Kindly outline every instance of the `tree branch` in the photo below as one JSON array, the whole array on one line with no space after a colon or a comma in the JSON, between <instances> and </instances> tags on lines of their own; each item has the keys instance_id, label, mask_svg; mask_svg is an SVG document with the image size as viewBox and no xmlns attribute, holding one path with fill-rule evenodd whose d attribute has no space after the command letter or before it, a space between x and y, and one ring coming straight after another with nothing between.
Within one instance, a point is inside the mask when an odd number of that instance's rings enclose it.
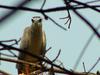
<instances>
[{"instance_id":1,"label":"tree branch","mask_svg":"<svg viewBox=\"0 0 100 75\"><path fill-rule=\"evenodd\" d=\"M0 45L6 48L15 50L16 51L22 52L36 58L40 60L41 61L43 61L49 64L54 66L55 67L64 71L65 72L67 73L65 74L75 75L77 75L72 72L64 68L60 67L60 66L55 64L50 61L47 60L42 57L38 56L34 54L32 54L24 50L19 49L11 46L9 46L0 42Z\"/></svg>"},{"instance_id":2,"label":"tree branch","mask_svg":"<svg viewBox=\"0 0 100 75\"><path fill-rule=\"evenodd\" d=\"M9 13L4 15L0 20L0 24L2 21L2 24L4 20L5 20L17 11L16 9L13 10L9 12ZM16 5L17 9L19 7L21 7L26 4L30 2L29 0L24 0L26 1L23 1L17 4Z\"/></svg>"},{"instance_id":3,"label":"tree branch","mask_svg":"<svg viewBox=\"0 0 100 75\"><path fill-rule=\"evenodd\" d=\"M80 9L89 8L91 7L87 7L81 6L77 7L76 5L71 6L66 8L65 6L57 7L52 8L44 9L42 11L39 9L34 9L26 7L16 7L12 6L0 5L0 8L10 9L15 10L13 9L20 10L27 11L40 13L43 12L47 13L51 12L60 11L68 9L71 10L76 9ZM100 5L92 5L92 7L100 7ZM1 23L1 19L0 21Z\"/></svg>"},{"instance_id":4,"label":"tree branch","mask_svg":"<svg viewBox=\"0 0 100 75\"><path fill-rule=\"evenodd\" d=\"M81 15L78 11L74 10L73 11L74 13L86 23L92 30L97 36L99 38L100 38L100 34L99 33L88 20Z\"/></svg>"},{"instance_id":5,"label":"tree branch","mask_svg":"<svg viewBox=\"0 0 100 75\"><path fill-rule=\"evenodd\" d=\"M76 3L80 5L83 5L84 7L88 7L92 9L93 10L98 11L96 12L100 13L100 10L95 8L96 7L93 7L87 4L74 0L72 2Z\"/></svg>"}]
</instances>

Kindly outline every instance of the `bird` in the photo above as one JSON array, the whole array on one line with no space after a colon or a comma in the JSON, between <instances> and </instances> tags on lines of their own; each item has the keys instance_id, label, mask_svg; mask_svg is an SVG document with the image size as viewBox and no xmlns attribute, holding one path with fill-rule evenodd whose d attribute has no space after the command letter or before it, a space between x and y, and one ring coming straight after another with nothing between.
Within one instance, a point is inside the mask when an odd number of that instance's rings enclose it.
<instances>
[{"instance_id":1,"label":"bird","mask_svg":"<svg viewBox=\"0 0 100 75\"><path fill-rule=\"evenodd\" d=\"M23 36L21 37L20 48L21 49L33 54L37 54L36 55L44 57L45 56L46 46L46 37L45 30L44 32L42 25L43 27L42 22L42 18L39 16L34 16L34 18L33 16L31 20L32 22L31 26L29 26L24 29ZM18 71L18 75L31 75L29 73L33 71L34 69L35 71L35 67L30 66L32 65L24 64L19 64L18 62L17 67ZM19 51L18 60L22 60L34 63L39 63L42 62L38 59L30 56L24 53L20 52Z\"/></svg>"}]
</instances>

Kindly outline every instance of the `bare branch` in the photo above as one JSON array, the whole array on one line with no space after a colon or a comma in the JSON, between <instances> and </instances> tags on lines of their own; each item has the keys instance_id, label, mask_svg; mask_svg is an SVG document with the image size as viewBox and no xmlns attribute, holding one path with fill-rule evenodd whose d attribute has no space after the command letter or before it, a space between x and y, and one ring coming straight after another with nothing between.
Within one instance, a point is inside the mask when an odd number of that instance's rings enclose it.
<instances>
[{"instance_id":1,"label":"bare branch","mask_svg":"<svg viewBox=\"0 0 100 75\"><path fill-rule=\"evenodd\" d=\"M90 1L86 2L86 4L98 2L100 2L100 0L92 0L94 1Z\"/></svg>"},{"instance_id":2,"label":"bare branch","mask_svg":"<svg viewBox=\"0 0 100 75\"><path fill-rule=\"evenodd\" d=\"M21 39L17 40L16 39L12 39L10 40L6 40L0 41L1 42L13 42L14 40L14 43L8 46L18 45L18 44ZM14 56L12 57L17 57L17 56L13 51L9 50L8 51ZM0 48L0 50L4 50L6 48ZM4 54L3 53L3 55L4 55Z\"/></svg>"},{"instance_id":3,"label":"bare branch","mask_svg":"<svg viewBox=\"0 0 100 75\"><path fill-rule=\"evenodd\" d=\"M100 13L100 10L95 8L96 7L93 7L87 4L74 0L72 2L79 4L84 5L84 7L88 7L92 9L93 10L98 11L96 12Z\"/></svg>"},{"instance_id":4,"label":"bare branch","mask_svg":"<svg viewBox=\"0 0 100 75\"><path fill-rule=\"evenodd\" d=\"M97 36L99 38L100 38L100 34L99 33L89 21L81 15L78 11L74 10L72 11L80 18L87 24L87 27L88 25Z\"/></svg>"},{"instance_id":5,"label":"bare branch","mask_svg":"<svg viewBox=\"0 0 100 75\"><path fill-rule=\"evenodd\" d=\"M86 72L86 70L84 62L83 63L84 72Z\"/></svg>"},{"instance_id":6,"label":"bare branch","mask_svg":"<svg viewBox=\"0 0 100 75\"><path fill-rule=\"evenodd\" d=\"M59 27L64 30L66 30L66 28L65 28L59 24L50 17L48 15L48 19L49 19Z\"/></svg>"},{"instance_id":7,"label":"bare branch","mask_svg":"<svg viewBox=\"0 0 100 75\"><path fill-rule=\"evenodd\" d=\"M6 58L2 57L1 59L0 57L0 60L5 61L16 63L28 64L33 66L37 66L35 67L40 68L40 70L36 70L36 71L30 73L31 75L35 73L36 74L40 74L42 69L42 72L46 72L50 70L52 68L44 67L46 66L42 67L41 66L41 65L30 62L29 62L22 60L18 60ZM66 72L62 70L57 68L53 68L54 70L54 72L59 73L67 74L66 73Z\"/></svg>"},{"instance_id":8,"label":"bare branch","mask_svg":"<svg viewBox=\"0 0 100 75\"><path fill-rule=\"evenodd\" d=\"M47 52L53 47L49 47L46 51Z\"/></svg>"},{"instance_id":9,"label":"bare branch","mask_svg":"<svg viewBox=\"0 0 100 75\"><path fill-rule=\"evenodd\" d=\"M3 23L4 21L5 20L17 11L15 8L14 10L13 10L7 14L3 16L0 20L0 23ZM29 0L24 0L26 1L23 1L17 4L16 5L17 9L19 7L21 7L26 4L30 2ZM1 4L0 6L1 8Z\"/></svg>"},{"instance_id":10,"label":"bare branch","mask_svg":"<svg viewBox=\"0 0 100 75\"><path fill-rule=\"evenodd\" d=\"M0 5L0 7L1 7L9 9L12 9L16 10L14 9L19 10L24 10L37 12L43 14L43 17L44 15L45 19L49 19L48 18L58 26L63 29L66 30L65 28L60 25L51 18L44 13L48 12L59 11L64 10L77 9L75 7L71 6L65 7L61 7L48 9L43 10L41 9L33 9L22 7L16 7L6 6ZM71 20L70 13L69 16L69 20L68 18L69 24L68 28L70 28ZM44 6L45 2L44 0L43 6L41 8ZM79 8L83 8L81 7L76 7ZM96 7L91 6L94 8ZM88 8L90 7L88 6L87 6ZM66 21L66 23L67 23L67 22Z\"/></svg>"},{"instance_id":11,"label":"bare branch","mask_svg":"<svg viewBox=\"0 0 100 75\"><path fill-rule=\"evenodd\" d=\"M67 9L71 10L75 9L79 9L90 8L88 7L81 6L79 7L75 7L76 5L71 6L66 8L65 6L57 7L52 8L44 9L41 11L40 9L33 9L26 7L16 7L12 6L0 5L0 8L11 9L15 10L13 9L20 10L27 11L41 13L43 11L43 12L48 13L58 11L63 11ZM95 7L100 7L100 5L92 5L92 7L97 8ZM1 21L1 20L0 19L0 21Z\"/></svg>"},{"instance_id":12,"label":"bare branch","mask_svg":"<svg viewBox=\"0 0 100 75\"><path fill-rule=\"evenodd\" d=\"M43 4L42 4L41 8L42 10L46 2L46 0L44 0Z\"/></svg>"},{"instance_id":13,"label":"bare branch","mask_svg":"<svg viewBox=\"0 0 100 75\"><path fill-rule=\"evenodd\" d=\"M1 55L9 57L19 57L17 56L9 55L4 53L0 53Z\"/></svg>"},{"instance_id":14,"label":"bare branch","mask_svg":"<svg viewBox=\"0 0 100 75\"><path fill-rule=\"evenodd\" d=\"M61 52L61 49L60 49L55 59L52 60L52 62L55 62L59 56Z\"/></svg>"},{"instance_id":15,"label":"bare branch","mask_svg":"<svg viewBox=\"0 0 100 75\"><path fill-rule=\"evenodd\" d=\"M36 58L49 64L54 66L55 67L60 69L64 71L65 72L67 73L65 74L76 75L74 73L64 68L60 67L60 66L53 63L47 60L42 57L38 56L34 54L32 54L24 50L19 49L11 46L9 46L0 42L0 45L9 49L13 49L13 50L22 52Z\"/></svg>"},{"instance_id":16,"label":"bare branch","mask_svg":"<svg viewBox=\"0 0 100 75\"><path fill-rule=\"evenodd\" d=\"M83 56L86 50L93 38L95 34L94 32L92 35L91 33L91 35L83 48L81 52L76 61L74 68L74 71L76 69L81 60L81 59ZM99 24L96 28L97 31L100 27L100 26Z\"/></svg>"},{"instance_id":17,"label":"bare branch","mask_svg":"<svg viewBox=\"0 0 100 75\"><path fill-rule=\"evenodd\" d=\"M30 62L29 62L22 60L9 59L9 58L0 57L0 60L5 61L16 63L28 64L34 66L38 67L38 68L42 67L40 65Z\"/></svg>"},{"instance_id":18,"label":"bare branch","mask_svg":"<svg viewBox=\"0 0 100 75\"><path fill-rule=\"evenodd\" d=\"M59 11L63 11L67 10L68 14L68 16L61 19L66 19L66 23L64 24L68 24L68 28L70 28L71 20L71 15L69 11L70 10L72 10L78 17L84 21L84 23L86 23L89 28L91 28L93 32L97 35L98 38L100 38L100 35L96 28L82 15L76 10L81 9L89 8L98 12L99 14L100 12L100 10L96 8L99 8L100 6L100 5L89 5L89 3L93 3L97 1L92 1L84 3L74 0L68 1L67 3L67 0L63 0L66 5L67 6L56 7L52 8L44 9L43 8L46 2L46 0L44 0L44 1L40 9L30 9L32 8L23 7L24 4L29 3L26 1L24 2L23 0L23 4L22 4L17 7L10 6L0 5L0 8L12 9L12 12L8 14L0 19L0 22L4 20L8 17L14 13L18 10L22 10L27 11L36 12L42 14L46 20L48 19L52 21L54 23L59 27L63 29L63 30L67 30L67 29L63 27L63 26L59 24L49 16L45 14L47 13ZM90 72L97 64L100 60L100 57L98 60L88 72L86 72L86 71L84 63L83 62L84 70L85 72L83 73L72 72L68 70L63 67L63 68L59 65L54 64L53 62L57 59L60 54L61 50L59 51L57 56L56 57L53 61L49 60L46 59L40 56L38 56L34 54L32 54L24 50L19 49L19 48L14 47L12 46L18 44L18 43L20 40L17 41L16 39L14 39L10 40L0 41L0 44L2 48L0 48L0 51L3 50L9 49L7 50L12 54L13 54L13 57L16 57L14 56L18 57L14 54L16 53L12 53L11 49L12 50L13 50L21 52L27 54L40 60L45 62L51 66L51 68L41 67L41 66L30 62L19 60L8 59L2 58L0 56L0 60L8 61L18 63L29 64L34 65L32 64L39 66L39 68L41 68L40 72L38 71L35 72L40 73L42 71L50 71L51 69L52 73L51 75L53 75L56 71L55 67L56 68L60 70L59 72L61 72L65 74L74 75L81 75L92 74L96 75L94 73L90 73ZM85 49L87 48L89 44L92 39L92 36L91 39L90 38L87 44L83 50L83 52L79 57L77 61L75 66L77 66L84 53ZM16 42L10 45L3 44L3 42L12 42L10 41L14 41ZM2 53L0 53L0 55L4 55L12 57L12 56ZM77 5L71 5L70 2L73 3L79 4Z\"/></svg>"},{"instance_id":19,"label":"bare branch","mask_svg":"<svg viewBox=\"0 0 100 75\"><path fill-rule=\"evenodd\" d=\"M71 7L70 6L69 3L71 3L66 1L68 0L63 0L65 5L66 5L67 13L68 13L68 16L63 19L67 18L68 18L68 19L65 24L67 24L69 22L68 28L70 28L71 22L71 16L68 8L67 10L67 8Z\"/></svg>"},{"instance_id":20,"label":"bare branch","mask_svg":"<svg viewBox=\"0 0 100 75\"><path fill-rule=\"evenodd\" d=\"M96 62L88 72L87 74L90 73L99 62L100 60L100 56L99 58Z\"/></svg>"},{"instance_id":21,"label":"bare branch","mask_svg":"<svg viewBox=\"0 0 100 75\"><path fill-rule=\"evenodd\" d=\"M17 40L16 39L12 39L10 40L4 40L0 41L1 42L11 42L14 41L17 45Z\"/></svg>"}]
</instances>

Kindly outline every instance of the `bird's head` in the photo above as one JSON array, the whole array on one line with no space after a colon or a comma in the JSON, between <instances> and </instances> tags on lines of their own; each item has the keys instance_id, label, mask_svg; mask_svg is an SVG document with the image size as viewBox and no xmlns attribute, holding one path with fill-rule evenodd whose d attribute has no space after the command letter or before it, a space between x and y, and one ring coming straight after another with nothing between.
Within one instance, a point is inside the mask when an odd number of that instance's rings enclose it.
<instances>
[{"instance_id":1,"label":"bird's head","mask_svg":"<svg viewBox=\"0 0 100 75\"><path fill-rule=\"evenodd\" d=\"M41 29L42 29L42 18L38 16L36 16L31 19L32 23L32 29L36 30Z\"/></svg>"}]
</instances>

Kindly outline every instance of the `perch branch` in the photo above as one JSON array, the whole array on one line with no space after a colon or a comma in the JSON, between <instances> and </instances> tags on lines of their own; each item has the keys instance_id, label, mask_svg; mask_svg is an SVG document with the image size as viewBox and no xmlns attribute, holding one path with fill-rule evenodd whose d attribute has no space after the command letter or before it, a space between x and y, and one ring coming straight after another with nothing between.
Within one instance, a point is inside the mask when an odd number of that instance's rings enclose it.
<instances>
[{"instance_id":1,"label":"perch branch","mask_svg":"<svg viewBox=\"0 0 100 75\"><path fill-rule=\"evenodd\" d=\"M41 71L46 72L47 72L51 69L49 68L44 66L43 69L42 68L40 65L34 63L21 60L10 59L8 58L0 57L0 60L5 61L16 63L20 63L27 64L38 67L39 68L43 70ZM66 73L66 72L60 69L56 68L54 68L54 72L59 73L67 74ZM37 69L35 73L36 73L40 74L38 73L41 73L40 69L38 72ZM31 72L33 73L29 73L32 74L35 72Z\"/></svg>"},{"instance_id":2,"label":"perch branch","mask_svg":"<svg viewBox=\"0 0 100 75\"><path fill-rule=\"evenodd\" d=\"M0 57L0 60L5 61L7 61L15 63L20 63L27 64L38 67L38 68L42 67L40 65L30 62L29 62L22 60L9 59L9 58Z\"/></svg>"},{"instance_id":3,"label":"perch branch","mask_svg":"<svg viewBox=\"0 0 100 75\"><path fill-rule=\"evenodd\" d=\"M32 54L24 50L19 49L8 45L4 44L0 42L0 45L9 49L13 49L13 50L22 52L36 58L49 64L54 66L55 67L60 69L64 71L65 72L67 73L65 74L75 75L77 75L72 72L64 68L60 67L60 66L53 63L47 60L42 57L38 56L34 54Z\"/></svg>"}]
</instances>

